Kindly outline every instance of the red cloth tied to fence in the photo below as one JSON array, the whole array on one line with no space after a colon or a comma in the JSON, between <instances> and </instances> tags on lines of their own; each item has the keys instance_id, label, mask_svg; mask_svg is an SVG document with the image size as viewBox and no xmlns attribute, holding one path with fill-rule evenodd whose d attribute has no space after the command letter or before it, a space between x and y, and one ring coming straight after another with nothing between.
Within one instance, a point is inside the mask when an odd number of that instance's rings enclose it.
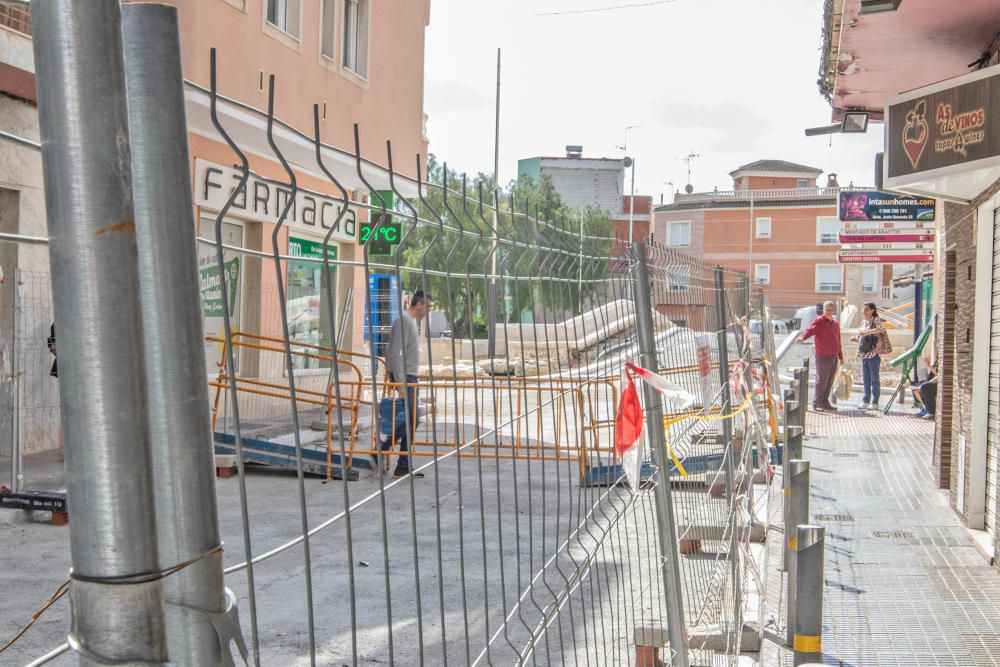
<instances>
[{"instance_id":1,"label":"red cloth tied to fence","mask_svg":"<svg viewBox=\"0 0 1000 667\"><path fill-rule=\"evenodd\" d=\"M641 435L643 428L643 413L631 370L626 367L626 384L622 393L616 416L614 444L619 457L623 457L626 451L632 448Z\"/></svg>"}]
</instances>

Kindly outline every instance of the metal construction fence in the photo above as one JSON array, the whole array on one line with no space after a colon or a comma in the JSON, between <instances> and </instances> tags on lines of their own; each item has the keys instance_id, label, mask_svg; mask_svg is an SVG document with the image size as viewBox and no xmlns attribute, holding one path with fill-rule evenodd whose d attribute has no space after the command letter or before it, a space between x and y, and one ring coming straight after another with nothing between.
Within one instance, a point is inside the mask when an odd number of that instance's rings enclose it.
<instances>
[{"instance_id":1,"label":"metal construction fence","mask_svg":"<svg viewBox=\"0 0 1000 667\"><path fill-rule=\"evenodd\" d=\"M215 219L212 237L190 235L191 174L186 142L175 16L167 8L99 0L84 10L52 0L32 1L46 183L93 181L94 164L131 164L131 174L101 174L102 187L84 202L58 190L50 194L51 248L60 353L74 572L68 589L75 618L67 643L32 663L56 662L72 652L96 664L230 664L242 646L249 664L634 664L654 655L671 665L736 664L741 652L752 652L763 631L764 533L778 416L774 340L766 300L741 273L710 266L670 248L586 232L573 221L547 217L524 201L473 188L444 168L441 182L427 182L421 155L415 181L395 172L390 142L384 156L353 154L357 175L368 187L351 195L331 171L318 120L310 137L278 120L280 83L271 78L267 111L239 107L261 120L274 161L286 169L284 204L265 250L224 242L223 226L254 174L247 151L218 118L217 106L239 104L220 96L214 63L208 95L218 140L231 148L239 178ZM371 304L370 274L391 275L411 293L422 289L450 319L451 337L434 339L425 325L417 379L388 378L373 335L363 353L346 345L348 313L328 306L312 338L296 328L288 292L290 262L364 276L353 288ZM318 257L282 255L278 243L298 193L296 168L324 174L340 206ZM239 297L259 311L235 326L226 263L236 256L274 277L273 293ZM212 251L220 293L221 333L192 326L205 318L195 244ZM641 382L644 434L626 453L622 436L628 363L656 376ZM356 259L332 254L327 244L348 215L376 222ZM370 246L394 216L400 239L387 257L373 258ZM290 164L285 153L290 136L312 142L314 162ZM459 322L472 320L485 312L490 340L462 339ZM213 481L214 456L230 456L238 472L234 484ZM117 58L126 67L94 75L72 58ZM386 426L381 405L400 395L404 419ZM108 219L135 219L135 235L108 233ZM369 179L374 170L389 184L395 211ZM333 279L323 279L326 303L335 304ZM397 440L409 439L409 467Z\"/></svg>"},{"instance_id":2,"label":"metal construction fence","mask_svg":"<svg viewBox=\"0 0 1000 667\"><path fill-rule=\"evenodd\" d=\"M32 471L24 468L24 455L57 450L62 446L59 424L59 399L57 378L52 375L54 357L49 340L54 319L52 310L51 281L47 271L16 270L10 275L11 287L7 312L0 314L0 398L0 457L10 457L10 486L17 491L32 479Z\"/></svg>"}]
</instances>

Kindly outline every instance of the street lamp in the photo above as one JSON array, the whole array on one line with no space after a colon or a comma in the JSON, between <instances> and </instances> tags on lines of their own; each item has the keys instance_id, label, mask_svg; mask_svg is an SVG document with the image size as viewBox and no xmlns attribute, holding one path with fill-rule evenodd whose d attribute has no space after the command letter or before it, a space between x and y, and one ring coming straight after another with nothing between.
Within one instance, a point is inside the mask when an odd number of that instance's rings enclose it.
<instances>
[{"instance_id":1,"label":"street lamp","mask_svg":"<svg viewBox=\"0 0 1000 667\"><path fill-rule=\"evenodd\" d=\"M633 241L634 195L634 186L635 182L634 165L634 160L627 155L628 151L628 139L629 133L632 129L636 129L642 127L641 125L633 125L625 127L625 140L624 145L619 147L626 155L623 160L624 168L632 168L631 181L631 190L629 214L629 232L628 241L630 245Z\"/></svg>"},{"instance_id":2,"label":"street lamp","mask_svg":"<svg viewBox=\"0 0 1000 667\"><path fill-rule=\"evenodd\" d=\"M867 111L845 111L841 122L835 124L805 129L805 136L814 136L839 133L866 133L870 118L870 113Z\"/></svg>"}]
</instances>

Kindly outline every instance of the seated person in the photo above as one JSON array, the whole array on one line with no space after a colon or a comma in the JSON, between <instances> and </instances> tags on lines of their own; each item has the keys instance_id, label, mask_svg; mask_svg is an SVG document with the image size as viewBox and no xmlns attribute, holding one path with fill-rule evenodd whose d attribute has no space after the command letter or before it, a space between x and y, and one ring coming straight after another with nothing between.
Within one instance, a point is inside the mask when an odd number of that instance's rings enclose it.
<instances>
[{"instance_id":1,"label":"seated person","mask_svg":"<svg viewBox=\"0 0 1000 667\"><path fill-rule=\"evenodd\" d=\"M936 408L936 400L938 376L938 365L936 360L931 366L927 376L923 382L920 382L918 386L911 388L915 402L921 406L921 410L916 416L931 420L934 419Z\"/></svg>"}]
</instances>

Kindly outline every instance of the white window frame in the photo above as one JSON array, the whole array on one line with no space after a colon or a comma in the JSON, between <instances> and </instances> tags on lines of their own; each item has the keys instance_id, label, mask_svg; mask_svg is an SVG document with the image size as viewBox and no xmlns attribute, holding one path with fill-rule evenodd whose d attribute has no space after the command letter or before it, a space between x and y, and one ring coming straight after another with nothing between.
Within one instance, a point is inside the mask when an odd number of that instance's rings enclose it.
<instances>
[{"instance_id":1,"label":"white window frame","mask_svg":"<svg viewBox=\"0 0 1000 667\"><path fill-rule=\"evenodd\" d=\"M867 294L874 293L878 290L878 265L869 265L867 266L862 266L862 280L861 278L863 292ZM872 280L870 284L871 288L869 289L865 282L864 276L867 271L871 271Z\"/></svg>"},{"instance_id":2,"label":"white window frame","mask_svg":"<svg viewBox=\"0 0 1000 667\"><path fill-rule=\"evenodd\" d=\"M301 44L303 0L263 0L262 5L263 31L293 49L298 50ZM283 17L279 22L272 22L268 16L268 10L273 2L275 6L275 13Z\"/></svg>"},{"instance_id":3,"label":"white window frame","mask_svg":"<svg viewBox=\"0 0 1000 667\"><path fill-rule=\"evenodd\" d=\"M771 270L771 264L755 264L754 271L754 279L759 283L765 285L770 284ZM761 277L761 270L764 269L764 277Z\"/></svg>"},{"instance_id":4,"label":"white window frame","mask_svg":"<svg viewBox=\"0 0 1000 667\"><path fill-rule=\"evenodd\" d=\"M344 0L344 18L342 24L342 54L343 70L365 81L369 79L370 64L369 59L370 30L371 26L371 0ZM354 16L349 16L350 8L355 6L355 12Z\"/></svg>"},{"instance_id":5,"label":"white window frame","mask_svg":"<svg viewBox=\"0 0 1000 667\"><path fill-rule=\"evenodd\" d=\"M332 64L336 62L338 42L337 37L337 29L339 24L336 20L337 16L337 0L322 0L320 6L321 13L318 31L318 38L320 62L324 64ZM330 54L326 53L326 49L325 38L329 32L330 40L329 48ZM327 24L329 21L329 30L327 30Z\"/></svg>"},{"instance_id":6,"label":"white window frame","mask_svg":"<svg viewBox=\"0 0 1000 667\"><path fill-rule=\"evenodd\" d=\"M685 292L689 291L691 283L691 267L686 265L673 265L667 267L666 274L668 291L673 292Z\"/></svg>"},{"instance_id":7,"label":"white window frame","mask_svg":"<svg viewBox=\"0 0 1000 667\"><path fill-rule=\"evenodd\" d=\"M808 189L814 187L814 183L807 179L798 178L796 181L796 189Z\"/></svg>"},{"instance_id":8,"label":"white window frame","mask_svg":"<svg viewBox=\"0 0 1000 667\"><path fill-rule=\"evenodd\" d=\"M298 39L300 34L299 25L301 21L301 0L265 0L264 6L265 18L268 24L297 39ZM276 17L280 15L280 19L273 21L268 17L268 10L274 4Z\"/></svg>"},{"instance_id":9,"label":"white window frame","mask_svg":"<svg viewBox=\"0 0 1000 667\"><path fill-rule=\"evenodd\" d=\"M816 221L816 244L822 246L835 245L839 245L839 232L843 224L837 216L817 216ZM831 236L823 233L824 223L836 223L836 232ZM823 241L825 235L830 240Z\"/></svg>"},{"instance_id":10,"label":"white window frame","mask_svg":"<svg viewBox=\"0 0 1000 667\"><path fill-rule=\"evenodd\" d=\"M689 220L666 221L666 245L670 247L691 247L691 221ZM687 231L687 238L686 243L672 243L672 229L675 227L681 227L686 225Z\"/></svg>"},{"instance_id":11,"label":"white window frame","mask_svg":"<svg viewBox=\"0 0 1000 667\"><path fill-rule=\"evenodd\" d=\"M768 239L772 237L772 228L773 222L771 217L757 217L755 223L755 238L760 239Z\"/></svg>"},{"instance_id":12,"label":"white window frame","mask_svg":"<svg viewBox=\"0 0 1000 667\"><path fill-rule=\"evenodd\" d=\"M843 292L844 277L843 264L817 264L815 267L815 287L816 293L827 294L835 294ZM834 283L828 282L822 283L820 279L821 269L837 269L840 276L835 289L833 287ZM823 288L824 284L828 286L826 289Z\"/></svg>"}]
</instances>

